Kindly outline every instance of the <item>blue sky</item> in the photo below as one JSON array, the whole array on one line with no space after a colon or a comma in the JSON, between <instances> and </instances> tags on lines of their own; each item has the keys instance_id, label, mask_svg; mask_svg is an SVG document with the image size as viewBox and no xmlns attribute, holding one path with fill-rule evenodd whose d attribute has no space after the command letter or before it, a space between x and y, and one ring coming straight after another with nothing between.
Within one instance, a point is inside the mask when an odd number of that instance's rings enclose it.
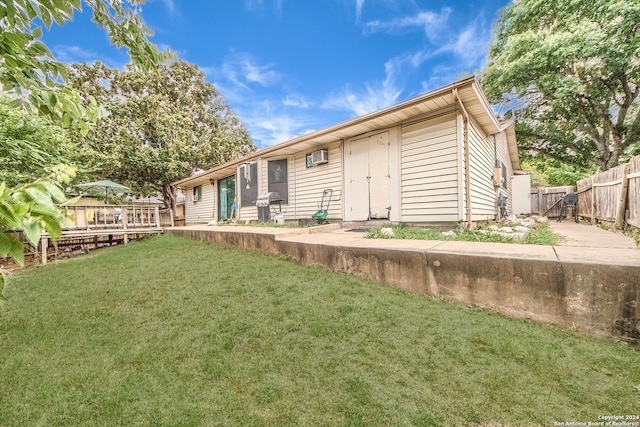
<instances>
[{"instance_id":1,"label":"blue sky","mask_svg":"<svg viewBox=\"0 0 640 427\"><path fill-rule=\"evenodd\" d=\"M139 8L145 22L155 33L151 39L162 48L169 48L178 53L179 57L200 67L244 123L257 146L262 148L389 106L452 82L483 68L486 60L492 25L500 9L508 4L508 0L461 1L371 0L149 0ZM77 14L74 21L62 27L53 27L43 38L58 59L67 62L91 62L99 60L112 67L122 68L128 61L125 51L110 46L104 32L89 20L88 14Z\"/></svg>"}]
</instances>

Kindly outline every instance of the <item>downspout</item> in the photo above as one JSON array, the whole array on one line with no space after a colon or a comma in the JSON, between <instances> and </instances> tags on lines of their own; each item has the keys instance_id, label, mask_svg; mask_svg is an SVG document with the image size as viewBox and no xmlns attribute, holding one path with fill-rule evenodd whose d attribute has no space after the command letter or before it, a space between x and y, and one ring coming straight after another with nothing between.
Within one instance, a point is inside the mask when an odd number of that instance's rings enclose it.
<instances>
[{"instance_id":1,"label":"downspout","mask_svg":"<svg viewBox=\"0 0 640 427\"><path fill-rule=\"evenodd\" d=\"M464 151L465 159L465 175L466 209L466 219L467 229L471 229L472 225L471 212L472 214L471 203L471 189L470 166L469 128L469 117L467 112L458 95L457 87L452 89L453 96L463 116Z\"/></svg>"}]
</instances>

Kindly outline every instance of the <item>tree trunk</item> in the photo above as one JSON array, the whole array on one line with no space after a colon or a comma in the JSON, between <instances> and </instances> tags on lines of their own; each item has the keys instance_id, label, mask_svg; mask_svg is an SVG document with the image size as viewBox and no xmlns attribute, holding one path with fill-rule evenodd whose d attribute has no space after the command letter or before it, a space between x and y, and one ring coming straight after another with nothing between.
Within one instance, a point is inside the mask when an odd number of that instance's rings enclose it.
<instances>
[{"instance_id":1,"label":"tree trunk","mask_svg":"<svg viewBox=\"0 0 640 427\"><path fill-rule=\"evenodd\" d=\"M172 215L175 219L176 213L176 207L177 191L176 187L168 183L163 183L163 199L165 207L171 210Z\"/></svg>"}]
</instances>

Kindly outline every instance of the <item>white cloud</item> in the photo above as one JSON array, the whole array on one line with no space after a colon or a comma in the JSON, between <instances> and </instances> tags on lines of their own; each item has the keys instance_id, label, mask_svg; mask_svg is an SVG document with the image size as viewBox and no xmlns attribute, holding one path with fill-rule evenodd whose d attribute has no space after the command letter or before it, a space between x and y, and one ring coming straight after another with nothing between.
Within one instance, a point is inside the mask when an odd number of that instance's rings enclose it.
<instances>
[{"instance_id":1,"label":"white cloud","mask_svg":"<svg viewBox=\"0 0 640 427\"><path fill-rule=\"evenodd\" d=\"M243 118L249 132L256 142L259 148L265 148L283 142L287 141L296 137L313 131L309 121L297 114L292 116L285 113L275 114L270 113L263 110L256 110L249 116Z\"/></svg>"},{"instance_id":2,"label":"white cloud","mask_svg":"<svg viewBox=\"0 0 640 427\"><path fill-rule=\"evenodd\" d=\"M463 72L471 72L484 66L491 35L482 15L461 28L448 20L453 9L445 8L439 13L424 11L405 17L388 21L372 21L366 24L365 31L395 33L420 28L424 30L426 44L421 45L411 52L396 56L387 62L387 79L397 82L409 73L416 71L425 72L430 76L427 81L422 81L422 89L427 91L460 78ZM422 70L425 64L438 56L439 64L436 69Z\"/></svg>"},{"instance_id":3,"label":"white cloud","mask_svg":"<svg viewBox=\"0 0 640 427\"><path fill-rule=\"evenodd\" d=\"M225 57L222 65L215 67L207 67L203 68L208 77L227 101L237 115L243 122L258 148L263 148L286 141L295 137L311 131L316 118L303 112L313 105L306 97L295 92L284 95L287 91L281 87L291 83L283 79L284 74L276 70L274 64L262 64L250 54L233 52Z\"/></svg>"},{"instance_id":4,"label":"white cloud","mask_svg":"<svg viewBox=\"0 0 640 427\"><path fill-rule=\"evenodd\" d=\"M385 69L386 77L384 81L373 84L365 83L365 88L361 91L354 91L349 87L345 87L339 94L332 94L322 103L322 108L344 110L352 112L356 116L363 115L387 107L396 103L403 90L395 86L396 74L398 70L397 64L392 61L388 61L385 65Z\"/></svg>"},{"instance_id":5,"label":"white cloud","mask_svg":"<svg viewBox=\"0 0 640 427\"><path fill-rule=\"evenodd\" d=\"M357 22L359 22L361 17L363 5L364 5L365 0L356 0L356 18Z\"/></svg>"},{"instance_id":6,"label":"white cloud","mask_svg":"<svg viewBox=\"0 0 640 427\"><path fill-rule=\"evenodd\" d=\"M252 62L251 58L246 58L240 65L247 82L252 83L256 83L262 86L267 87L277 83L281 78L281 74L272 70L274 64L263 65L259 65Z\"/></svg>"},{"instance_id":7,"label":"white cloud","mask_svg":"<svg viewBox=\"0 0 640 427\"><path fill-rule=\"evenodd\" d=\"M264 6L265 0L245 0L245 8L249 11L254 11L260 9ZM280 15L282 11L283 1L285 0L274 0L274 8L277 14Z\"/></svg>"},{"instance_id":8,"label":"white cloud","mask_svg":"<svg viewBox=\"0 0 640 427\"><path fill-rule=\"evenodd\" d=\"M245 8L248 10L254 10L260 8L263 4L263 0L245 0Z\"/></svg>"},{"instance_id":9,"label":"white cloud","mask_svg":"<svg viewBox=\"0 0 640 427\"><path fill-rule=\"evenodd\" d=\"M51 50L58 61L68 63L80 63L84 62L89 63L99 61L109 66L109 67L123 69L125 64L129 62L129 58L126 57L124 62L118 60L96 52L94 51L85 49L78 46L60 45L55 45Z\"/></svg>"},{"instance_id":10,"label":"white cloud","mask_svg":"<svg viewBox=\"0 0 640 427\"><path fill-rule=\"evenodd\" d=\"M215 82L216 86L230 86L235 87L235 90L241 89L250 91L254 86L263 87L269 87L278 84L282 79L284 75L274 69L275 64L260 64L251 54L234 52L224 58L223 63L220 67L206 67L206 73L216 81L222 81L219 83Z\"/></svg>"},{"instance_id":11,"label":"white cloud","mask_svg":"<svg viewBox=\"0 0 640 427\"><path fill-rule=\"evenodd\" d=\"M282 100L282 104L285 106L298 108L301 109L308 109L311 105L311 103L301 95L288 95Z\"/></svg>"},{"instance_id":12,"label":"white cloud","mask_svg":"<svg viewBox=\"0 0 640 427\"><path fill-rule=\"evenodd\" d=\"M491 35L489 31L481 18L479 18L460 30L446 43L438 50L438 54L447 52L452 53L464 62L471 66L476 67L483 65L485 59L487 54Z\"/></svg>"},{"instance_id":13,"label":"white cloud","mask_svg":"<svg viewBox=\"0 0 640 427\"><path fill-rule=\"evenodd\" d=\"M404 17L388 21L376 20L370 21L365 24L365 33L374 33L381 32L396 33L410 30L419 29L423 30L428 39L433 42L437 39L441 31L446 27L451 10L450 8L443 8L439 13L428 11L422 11L414 15Z\"/></svg>"}]
</instances>

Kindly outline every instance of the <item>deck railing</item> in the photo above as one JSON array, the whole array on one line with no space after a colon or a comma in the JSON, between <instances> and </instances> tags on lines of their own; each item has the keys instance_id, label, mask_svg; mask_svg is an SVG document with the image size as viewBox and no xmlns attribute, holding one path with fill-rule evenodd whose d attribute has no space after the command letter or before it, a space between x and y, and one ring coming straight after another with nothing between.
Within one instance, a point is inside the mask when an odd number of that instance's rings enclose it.
<instances>
[{"instance_id":1,"label":"deck railing","mask_svg":"<svg viewBox=\"0 0 640 427\"><path fill-rule=\"evenodd\" d=\"M99 205L95 206L75 205L63 207L66 213L66 223L61 227L65 230L86 230L109 229L128 229L151 228L161 228L161 222L158 206L113 205Z\"/></svg>"}]
</instances>

